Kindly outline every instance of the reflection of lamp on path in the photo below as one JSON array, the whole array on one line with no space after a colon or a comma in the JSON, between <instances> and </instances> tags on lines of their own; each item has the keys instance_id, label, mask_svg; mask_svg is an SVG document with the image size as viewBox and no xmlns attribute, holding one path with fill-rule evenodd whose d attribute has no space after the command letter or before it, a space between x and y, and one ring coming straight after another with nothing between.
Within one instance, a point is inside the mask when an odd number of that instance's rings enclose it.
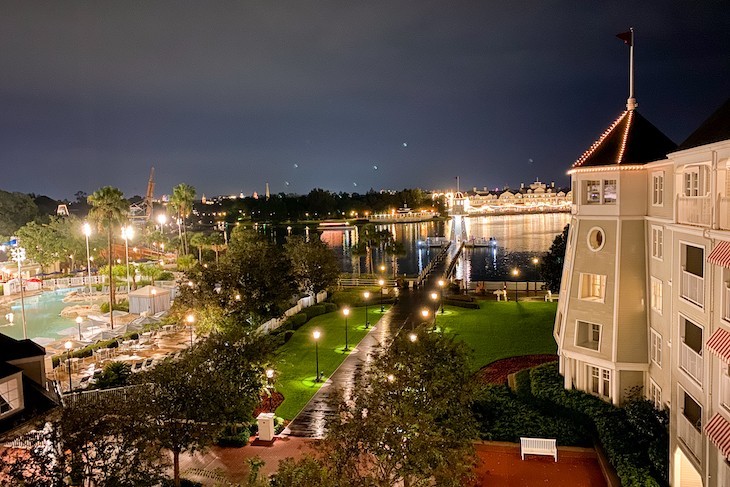
<instances>
[{"instance_id":1,"label":"reflection of lamp on path","mask_svg":"<svg viewBox=\"0 0 730 487\"><path fill-rule=\"evenodd\" d=\"M315 351L316 371L316 375L315 382L320 382L320 377L318 361L318 341L321 335L321 333L318 329L313 332L313 338L315 342Z\"/></svg>"}]
</instances>

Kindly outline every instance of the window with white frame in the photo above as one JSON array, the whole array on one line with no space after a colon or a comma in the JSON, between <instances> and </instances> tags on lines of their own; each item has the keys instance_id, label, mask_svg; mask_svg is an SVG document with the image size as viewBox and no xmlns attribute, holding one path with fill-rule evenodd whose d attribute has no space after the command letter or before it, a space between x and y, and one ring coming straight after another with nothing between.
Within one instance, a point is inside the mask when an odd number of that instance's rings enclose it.
<instances>
[{"instance_id":1,"label":"window with white frame","mask_svg":"<svg viewBox=\"0 0 730 487\"><path fill-rule=\"evenodd\" d=\"M582 321L577 321L576 340L576 346L598 351L600 347L600 343L602 327L600 324L591 323Z\"/></svg>"},{"instance_id":2,"label":"window with white frame","mask_svg":"<svg viewBox=\"0 0 730 487\"><path fill-rule=\"evenodd\" d=\"M720 374L720 404L727 409L730 410L730 366L723 363L722 368Z\"/></svg>"},{"instance_id":3,"label":"window with white frame","mask_svg":"<svg viewBox=\"0 0 730 487\"><path fill-rule=\"evenodd\" d=\"M653 381L655 380L650 379L648 400L651 401L656 409L662 409L662 391L660 387Z\"/></svg>"},{"instance_id":4,"label":"window with white frame","mask_svg":"<svg viewBox=\"0 0 730 487\"><path fill-rule=\"evenodd\" d=\"M662 363L662 336L658 333L652 329L651 332L650 342L651 351L651 359L653 363L660 367L661 367Z\"/></svg>"},{"instance_id":5,"label":"window with white frame","mask_svg":"<svg viewBox=\"0 0 730 487\"><path fill-rule=\"evenodd\" d=\"M652 257L659 259L663 259L663 227L657 226L652 226Z\"/></svg>"},{"instance_id":6,"label":"window with white frame","mask_svg":"<svg viewBox=\"0 0 730 487\"><path fill-rule=\"evenodd\" d=\"M589 180L585 182L586 204L601 204L601 180Z\"/></svg>"},{"instance_id":7,"label":"window with white frame","mask_svg":"<svg viewBox=\"0 0 730 487\"><path fill-rule=\"evenodd\" d=\"M659 279L652 276L651 279L651 293L650 300L651 308L655 311L660 314L662 313L663 305L663 282Z\"/></svg>"},{"instance_id":8,"label":"window with white frame","mask_svg":"<svg viewBox=\"0 0 730 487\"><path fill-rule=\"evenodd\" d=\"M698 197L705 196L706 192L706 188L707 176L706 178L707 169L704 165L697 167L692 167L686 168L683 174L683 190L684 196L691 197Z\"/></svg>"},{"instance_id":9,"label":"window with white frame","mask_svg":"<svg viewBox=\"0 0 730 487\"><path fill-rule=\"evenodd\" d=\"M2 417L9 414L21 406L20 381L17 376L14 376L0 383L0 417Z\"/></svg>"},{"instance_id":10,"label":"window with white frame","mask_svg":"<svg viewBox=\"0 0 730 487\"><path fill-rule=\"evenodd\" d=\"M615 204L617 199L617 180L603 180L603 204Z\"/></svg>"},{"instance_id":11,"label":"window with white frame","mask_svg":"<svg viewBox=\"0 0 730 487\"><path fill-rule=\"evenodd\" d=\"M605 297L606 280L606 276L602 275L584 273L580 273L580 299L595 301L603 301Z\"/></svg>"},{"instance_id":12,"label":"window with white frame","mask_svg":"<svg viewBox=\"0 0 730 487\"><path fill-rule=\"evenodd\" d=\"M611 398L611 370L588 365L589 388L589 392L604 398Z\"/></svg>"},{"instance_id":13,"label":"window with white frame","mask_svg":"<svg viewBox=\"0 0 730 487\"><path fill-rule=\"evenodd\" d=\"M660 172L654 172L652 175L652 206L663 206L664 179L664 171Z\"/></svg>"}]
</instances>

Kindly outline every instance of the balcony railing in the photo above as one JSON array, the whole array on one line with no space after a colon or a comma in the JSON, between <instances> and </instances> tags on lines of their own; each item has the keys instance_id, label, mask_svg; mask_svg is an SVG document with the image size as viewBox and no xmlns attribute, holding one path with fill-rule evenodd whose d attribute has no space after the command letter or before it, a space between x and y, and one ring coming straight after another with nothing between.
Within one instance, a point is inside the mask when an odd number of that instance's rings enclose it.
<instances>
[{"instance_id":1,"label":"balcony railing","mask_svg":"<svg viewBox=\"0 0 730 487\"><path fill-rule=\"evenodd\" d=\"M679 414L678 429L678 436L689 449L694 456L700 461L702 458L702 435L684 414Z\"/></svg>"},{"instance_id":2,"label":"balcony railing","mask_svg":"<svg viewBox=\"0 0 730 487\"><path fill-rule=\"evenodd\" d=\"M704 307L704 279L683 269L681 270L681 297L682 297L696 304L701 307Z\"/></svg>"},{"instance_id":3,"label":"balcony railing","mask_svg":"<svg viewBox=\"0 0 730 487\"><path fill-rule=\"evenodd\" d=\"M712 200L710 195L704 196L694 196L690 197L683 195L678 195L678 219L679 223L702 226L711 226L712 222Z\"/></svg>"},{"instance_id":4,"label":"balcony railing","mask_svg":"<svg viewBox=\"0 0 730 487\"><path fill-rule=\"evenodd\" d=\"M688 346L682 342L681 347L680 367L700 384L702 384L703 361L703 357Z\"/></svg>"},{"instance_id":5,"label":"balcony railing","mask_svg":"<svg viewBox=\"0 0 730 487\"><path fill-rule=\"evenodd\" d=\"M726 284L723 291L724 295L723 318L728 321L730 321L730 285Z\"/></svg>"},{"instance_id":6,"label":"balcony railing","mask_svg":"<svg viewBox=\"0 0 730 487\"><path fill-rule=\"evenodd\" d=\"M730 230L730 197L719 197L719 228L726 230Z\"/></svg>"}]
</instances>

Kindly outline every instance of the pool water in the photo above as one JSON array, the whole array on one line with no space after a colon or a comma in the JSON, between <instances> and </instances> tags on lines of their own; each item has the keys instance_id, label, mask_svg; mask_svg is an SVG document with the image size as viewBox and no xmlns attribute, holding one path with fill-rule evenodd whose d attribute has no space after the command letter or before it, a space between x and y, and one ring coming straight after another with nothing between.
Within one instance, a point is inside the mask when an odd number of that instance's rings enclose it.
<instances>
[{"instance_id":1,"label":"pool water","mask_svg":"<svg viewBox=\"0 0 730 487\"><path fill-rule=\"evenodd\" d=\"M62 337L57 332L76 325L74 320L60 316L61 311L71 304L62 302L64 298L72 289L62 289L54 291L48 291L41 294L24 298L28 338L35 339L41 343L57 340ZM3 307L0 316L0 333L19 339L23 339L23 332L21 302L18 300L11 303L10 310L14 314L13 325L9 324L5 316L8 311L7 307Z\"/></svg>"}]
</instances>

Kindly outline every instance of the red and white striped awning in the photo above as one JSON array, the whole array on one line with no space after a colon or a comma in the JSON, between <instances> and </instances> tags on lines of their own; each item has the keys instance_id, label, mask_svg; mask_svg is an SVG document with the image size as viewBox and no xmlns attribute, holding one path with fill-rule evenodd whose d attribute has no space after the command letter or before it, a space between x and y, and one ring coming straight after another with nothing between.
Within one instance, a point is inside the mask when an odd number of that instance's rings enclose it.
<instances>
[{"instance_id":1,"label":"red and white striped awning","mask_svg":"<svg viewBox=\"0 0 730 487\"><path fill-rule=\"evenodd\" d=\"M707 257L707 261L713 264L724 267L730 268L730 242L726 241L719 241L717 245Z\"/></svg>"},{"instance_id":2,"label":"red and white striped awning","mask_svg":"<svg viewBox=\"0 0 730 487\"><path fill-rule=\"evenodd\" d=\"M730 424L720 413L716 413L711 420L704 428L705 433L712 442L720 451L725 458L730 458Z\"/></svg>"},{"instance_id":3,"label":"red and white striped awning","mask_svg":"<svg viewBox=\"0 0 730 487\"><path fill-rule=\"evenodd\" d=\"M722 360L730 365L730 332L729 332L722 328L718 328L710 337L706 345L709 350L715 354Z\"/></svg>"}]
</instances>

